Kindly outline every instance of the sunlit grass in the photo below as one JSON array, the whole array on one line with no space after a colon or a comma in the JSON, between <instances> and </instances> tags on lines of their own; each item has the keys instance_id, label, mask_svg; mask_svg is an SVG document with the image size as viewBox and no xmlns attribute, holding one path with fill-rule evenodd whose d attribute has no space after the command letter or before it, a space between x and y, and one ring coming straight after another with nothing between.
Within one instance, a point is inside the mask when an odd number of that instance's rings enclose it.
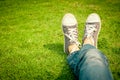
<instances>
[{"instance_id":1,"label":"sunlit grass","mask_svg":"<svg viewBox=\"0 0 120 80\"><path fill-rule=\"evenodd\" d=\"M81 41L83 34L84 27L84 23L86 19L89 14L95 12L99 14L102 20L102 26L98 42L98 47L108 58L110 63L110 67L112 72L115 79L116 80L120 79L120 64L119 66L120 60L120 54L119 56L120 48L120 31L120 27L119 29L120 23L120 5L119 7L120 1L118 0L105 0L107 1L101 0L95 0L97 1L89 0L71 0L73 1L67 0L69 1L61 0L51 0L53 1L45 0L1 0L0 3L0 79L3 80L18 80L16 79L26 80L73 80L75 79L73 74L70 69L66 61L67 54L66 56L63 51L63 36L61 28L61 20L64 15L64 14L69 12L74 14L78 21L79 27L78 25L79 31L79 40Z\"/></svg>"}]
</instances>

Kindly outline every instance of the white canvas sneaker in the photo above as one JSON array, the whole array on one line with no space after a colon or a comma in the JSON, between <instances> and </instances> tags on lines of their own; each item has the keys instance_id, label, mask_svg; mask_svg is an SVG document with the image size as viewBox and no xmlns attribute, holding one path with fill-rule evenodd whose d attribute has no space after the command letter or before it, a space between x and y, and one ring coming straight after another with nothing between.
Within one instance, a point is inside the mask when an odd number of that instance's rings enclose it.
<instances>
[{"instance_id":1,"label":"white canvas sneaker","mask_svg":"<svg viewBox=\"0 0 120 80\"><path fill-rule=\"evenodd\" d=\"M76 18L74 17L75 16L70 13L66 13L68 14L65 14L62 20L62 27L64 35L64 51L65 53L69 53L68 48L70 45L75 44L76 44L79 48L80 44L78 40L78 31L77 26L78 24Z\"/></svg>"},{"instance_id":2,"label":"white canvas sneaker","mask_svg":"<svg viewBox=\"0 0 120 80\"><path fill-rule=\"evenodd\" d=\"M99 15L95 13L93 13L89 15L86 21L84 33L83 39L83 43L85 39L91 37L92 37L92 40L95 47L97 48L97 42L98 36L101 26L101 21Z\"/></svg>"}]
</instances>

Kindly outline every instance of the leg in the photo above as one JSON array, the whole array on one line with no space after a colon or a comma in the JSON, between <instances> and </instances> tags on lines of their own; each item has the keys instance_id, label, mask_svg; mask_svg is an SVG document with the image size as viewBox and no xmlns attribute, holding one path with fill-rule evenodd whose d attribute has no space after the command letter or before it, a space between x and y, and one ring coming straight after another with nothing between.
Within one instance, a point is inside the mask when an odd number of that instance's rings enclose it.
<instances>
[{"instance_id":1,"label":"leg","mask_svg":"<svg viewBox=\"0 0 120 80\"><path fill-rule=\"evenodd\" d=\"M105 56L97 49L93 46L88 44L84 45L81 49L82 50L76 51L74 52L67 57L68 63L76 76L79 80L111 80L113 79L111 73L109 69L107 60Z\"/></svg>"},{"instance_id":2,"label":"leg","mask_svg":"<svg viewBox=\"0 0 120 80\"><path fill-rule=\"evenodd\" d=\"M75 18L72 14L68 14L63 17L62 24L65 39L65 43L64 50L67 54L68 52L68 58L67 56L68 63L76 76L79 80L113 80L112 75L109 69L107 60L105 56L97 49L97 40L98 34L100 30L101 25L100 18L97 14L93 13L88 17L86 21L85 32L83 39L83 46L79 51L79 45L78 38L77 27L76 23L77 23Z\"/></svg>"}]
</instances>

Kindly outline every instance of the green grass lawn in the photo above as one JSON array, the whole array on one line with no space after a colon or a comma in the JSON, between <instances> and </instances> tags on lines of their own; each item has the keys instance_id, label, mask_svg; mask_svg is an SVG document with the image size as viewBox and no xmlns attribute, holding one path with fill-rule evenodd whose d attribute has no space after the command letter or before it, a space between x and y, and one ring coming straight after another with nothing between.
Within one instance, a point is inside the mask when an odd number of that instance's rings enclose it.
<instances>
[{"instance_id":1,"label":"green grass lawn","mask_svg":"<svg viewBox=\"0 0 120 80\"><path fill-rule=\"evenodd\" d=\"M98 47L101 51L102 50L107 57L109 61L111 70L113 74L114 79L116 80L120 80L120 26L120 0L0 0L0 80L73 80L75 79L73 74L68 65L66 59L67 55L63 52L63 34L61 28L61 20L64 15L64 14L69 12L74 14L78 21L79 33L79 40L81 41L83 35L84 25L86 19L89 14L94 12L99 14L101 18L102 22L102 26L101 31L99 36Z\"/></svg>"}]
</instances>

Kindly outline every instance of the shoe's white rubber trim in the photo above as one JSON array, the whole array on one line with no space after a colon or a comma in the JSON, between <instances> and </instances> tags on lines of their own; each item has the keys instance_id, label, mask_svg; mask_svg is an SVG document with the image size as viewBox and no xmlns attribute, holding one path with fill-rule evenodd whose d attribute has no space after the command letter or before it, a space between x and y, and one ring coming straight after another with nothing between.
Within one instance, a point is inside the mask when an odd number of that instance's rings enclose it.
<instances>
[{"instance_id":1,"label":"shoe's white rubber trim","mask_svg":"<svg viewBox=\"0 0 120 80\"><path fill-rule=\"evenodd\" d=\"M99 22L100 22L100 18L98 14L94 13L93 13L89 15L86 21L86 23Z\"/></svg>"},{"instance_id":2,"label":"shoe's white rubber trim","mask_svg":"<svg viewBox=\"0 0 120 80\"><path fill-rule=\"evenodd\" d=\"M65 14L62 20L62 25L67 26L71 26L77 24L77 21L74 15L70 13L66 13L68 14Z\"/></svg>"}]
</instances>

